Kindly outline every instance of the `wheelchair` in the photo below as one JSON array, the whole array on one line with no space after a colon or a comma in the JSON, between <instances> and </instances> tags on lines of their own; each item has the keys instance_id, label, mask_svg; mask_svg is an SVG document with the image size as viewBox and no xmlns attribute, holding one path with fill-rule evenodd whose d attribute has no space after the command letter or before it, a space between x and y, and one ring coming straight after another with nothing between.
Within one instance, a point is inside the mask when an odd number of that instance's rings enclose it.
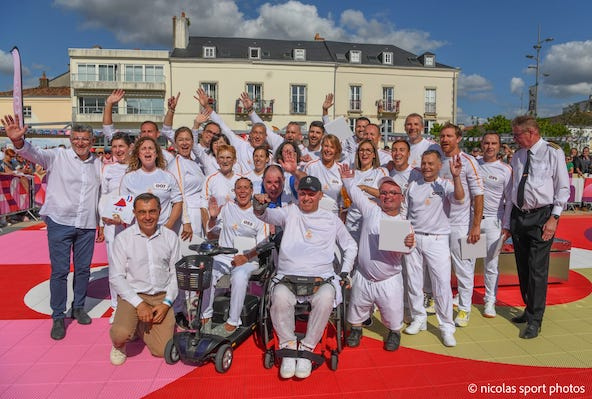
<instances>
[{"instance_id":1,"label":"wheelchair","mask_svg":"<svg viewBox=\"0 0 592 399\"><path fill-rule=\"evenodd\" d=\"M279 349L279 340L273 328L270 314L271 302L271 290L275 284L282 284L273 277L271 272L264 281L263 294L259 309L259 330L257 335L264 353L263 362L264 368L269 369L280 364L283 357L308 358L312 363L313 371L327 361L330 369L334 371L338 369L339 356L345 344L346 319L346 289L345 285L340 285L341 289L342 301L332 311L320 341L313 352L284 348ZM307 323L311 308L310 302L297 302L295 308L295 316L296 336L299 342L305 337ZM268 265L267 270L274 271L272 250L269 250L267 254L262 254ZM334 261L335 269L340 268L339 261ZM325 283L331 284L331 280Z\"/></svg>"}]
</instances>

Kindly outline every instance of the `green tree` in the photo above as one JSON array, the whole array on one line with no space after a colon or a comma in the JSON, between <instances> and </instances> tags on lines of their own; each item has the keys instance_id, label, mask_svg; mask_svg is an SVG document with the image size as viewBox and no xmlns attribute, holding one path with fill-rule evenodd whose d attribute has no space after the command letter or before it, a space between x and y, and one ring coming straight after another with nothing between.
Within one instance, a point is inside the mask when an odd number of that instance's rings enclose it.
<instances>
[{"instance_id":1,"label":"green tree","mask_svg":"<svg viewBox=\"0 0 592 399\"><path fill-rule=\"evenodd\" d=\"M487 119L486 123L482 125L485 132L486 131L490 131L495 132L499 134L510 133L512 132L511 125L511 120L502 115L497 115Z\"/></svg>"}]
</instances>

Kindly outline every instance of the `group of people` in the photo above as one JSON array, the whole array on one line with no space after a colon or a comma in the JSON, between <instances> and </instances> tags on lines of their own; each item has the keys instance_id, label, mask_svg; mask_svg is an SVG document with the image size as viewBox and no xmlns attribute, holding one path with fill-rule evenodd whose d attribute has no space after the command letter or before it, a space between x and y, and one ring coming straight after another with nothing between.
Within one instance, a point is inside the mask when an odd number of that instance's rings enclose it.
<instances>
[{"instance_id":1,"label":"group of people","mask_svg":"<svg viewBox=\"0 0 592 399\"><path fill-rule=\"evenodd\" d=\"M71 315L81 324L92 323L84 307L94 241L107 241L109 276L113 306L111 363L118 365L126 361L125 344L136 335L142 337L153 355L162 356L166 342L172 337L175 324L187 328L183 311L186 293L177 291L174 263L180 258L179 240L190 240L194 237L217 238L223 246L235 246L238 239L249 239L253 246L283 231L271 297L271 317L281 348L314 351L334 305L342 300L339 285L352 285L346 320L352 325L346 343L352 347L360 345L364 322L371 318L376 306L389 332L384 341L384 350L393 351L400 346L401 332L415 335L426 329L428 312L436 312L443 345L456 346L455 328L468 326L471 316L475 261L462 256L463 240L470 244L486 239L485 280L486 291L483 317L495 317L499 244L512 234L522 295L527 308L512 321L527 324L520 337L533 339L540 332L544 310L550 245L570 190L562 150L541 138L534 117L517 117L513 122L514 139L520 147L509 166L499 160L501 143L498 134L488 132L481 138L482 157L478 160L461 150L462 130L449 122L442 127L438 144L421 136L425 126L421 114L408 114L404 124L408 139L394 142L390 152L379 148L380 127L364 117L357 118L354 135L344 140L324 132L334 97L329 93L323 103L323 120L310 123L306 146L298 123L289 123L284 136L266 126L254 111L253 102L244 92L240 98L253 124L247 140L234 133L213 109L205 91L198 89L195 98L201 106L193 127L172 128L179 95L170 98L162 129L152 121L142 123L137 141L114 129L111 112L126 92L116 89L106 100L102 128L116 163L104 165L91 151L94 138L90 126L74 126L70 138L72 148L40 150L23 139L27 128L19 126L18 118L6 115L2 122L17 153L49 170L46 202L41 210L47 224L52 271L50 283L53 324L50 337L61 340L65 336L66 278L70 268L70 250L74 258L74 298ZM215 257L213 279L231 274L231 299L229 315L221 333L231 334L241 323L240 316L250 276L257 267L253 250L232 256L222 255ZM133 196L135 221L129 226L117 216L96 218L99 195ZM402 243L407 250L401 252L379 249L382 220L408 220L412 226ZM312 365L309 359L284 357L279 371L283 378L310 376ZM294 304L308 298L312 307L305 337L298 341L294 332ZM285 280L293 275L316 278L323 283L307 298L300 297ZM207 326L212 315L213 289L205 294L200 321ZM175 146L176 156L162 149L156 141L161 133ZM454 298L451 283L451 269L456 275L459 293ZM341 264L334 268L335 246L339 247Z\"/></svg>"}]
</instances>

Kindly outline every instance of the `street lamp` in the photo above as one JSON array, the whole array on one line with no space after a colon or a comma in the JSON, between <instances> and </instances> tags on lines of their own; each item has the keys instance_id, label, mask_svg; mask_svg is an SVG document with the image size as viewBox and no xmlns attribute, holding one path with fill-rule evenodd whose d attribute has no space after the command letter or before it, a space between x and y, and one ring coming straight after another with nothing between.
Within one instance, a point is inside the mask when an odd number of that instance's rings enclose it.
<instances>
[{"instance_id":1,"label":"street lamp","mask_svg":"<svg viewBox=\"0 0 592 399\"><path fill-rule=\"evenodd\" d=\"M536 65L529 65L528 68L535 70L535 81L534 90L532 86L529 91L529 113L534 116L537 117L538 95L538 91L540 71L539 72L540 53L543 43L553 41L553 38L547 38L543 40L540 39L540 24L538 28L538 32L537 43L533 47L536 51L536 56L530 55L526 55L527 58L535 60ZM543 74L544 78L550 75L548 74Z\"/></svg>"}]
</instances>

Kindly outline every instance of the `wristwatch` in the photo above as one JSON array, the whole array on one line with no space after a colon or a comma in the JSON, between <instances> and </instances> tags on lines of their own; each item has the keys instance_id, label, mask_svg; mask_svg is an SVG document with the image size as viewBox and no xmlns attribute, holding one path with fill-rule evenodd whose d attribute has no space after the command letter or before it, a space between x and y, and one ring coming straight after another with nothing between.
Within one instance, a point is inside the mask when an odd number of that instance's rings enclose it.
<instances>
[{"instance_id":1,"label":"wristwatch","mask_svg":"<svg viewBox=\"0 0 592 399\"><path fill-rule=\"evenodd\" d=\"M554 214L551 216L553 216L555 220L557 220L561 217L558 215Z\"/></svg>"}]
</instances>

